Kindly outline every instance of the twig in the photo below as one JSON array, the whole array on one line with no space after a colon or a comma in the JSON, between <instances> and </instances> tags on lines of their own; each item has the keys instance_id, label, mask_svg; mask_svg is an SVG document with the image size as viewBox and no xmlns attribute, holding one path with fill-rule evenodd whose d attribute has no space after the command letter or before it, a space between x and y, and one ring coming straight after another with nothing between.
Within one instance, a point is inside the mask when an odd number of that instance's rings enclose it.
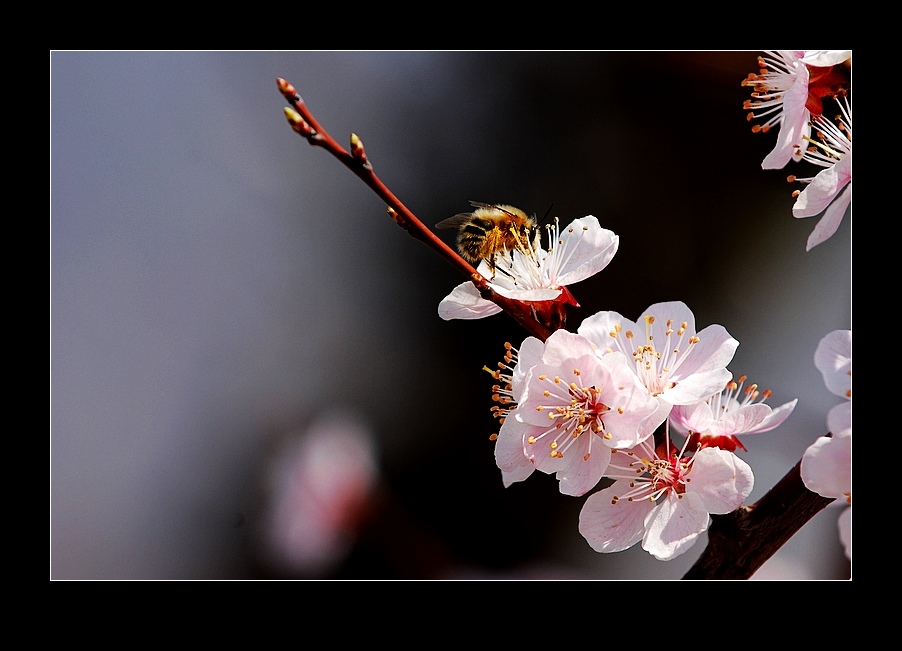
<instances>
[{"instance_id":1,"label":"twig","mask_svg":"<svg viewBox=\"0 0 902 651\"><path fill-rule=\"evenodd\" d=\"M329 152L369 186L388 205L388 213L394 221L411 235L436 251L473 283L483 298L495 303L516 320L530 334L544 341L550 334L550 330L535 318L532 311L525 303L507 298L494 291L486 278L436 235L400 201L376 175L366 155L362 142L358 136L352 133L350 139L350 153L342 148L323 128L309 110L293 85L279 77L277 83L280 92L293 108L284 108L286 117L293 130L307 140L311 145L320 147Z\"/></svg>"}]
</instances>

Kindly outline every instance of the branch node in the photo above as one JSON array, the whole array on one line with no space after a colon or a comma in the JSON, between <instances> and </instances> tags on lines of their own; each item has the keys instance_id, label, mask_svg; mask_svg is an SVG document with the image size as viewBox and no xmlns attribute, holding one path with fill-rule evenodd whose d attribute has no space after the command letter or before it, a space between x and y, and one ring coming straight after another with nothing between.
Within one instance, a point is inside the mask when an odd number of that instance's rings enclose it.
<instances>
[{"instance_id":1,"label":"branch node","mask_svg":"<svg viewBox=\"0 0 902 651\"><path fill-rule=\"evenodd\" d=\"M387 212L391 218L396 224L404 229L409 232L411 227L407 220L403 217L392 207L388 205Z\"/></svg>"}]
</instances>

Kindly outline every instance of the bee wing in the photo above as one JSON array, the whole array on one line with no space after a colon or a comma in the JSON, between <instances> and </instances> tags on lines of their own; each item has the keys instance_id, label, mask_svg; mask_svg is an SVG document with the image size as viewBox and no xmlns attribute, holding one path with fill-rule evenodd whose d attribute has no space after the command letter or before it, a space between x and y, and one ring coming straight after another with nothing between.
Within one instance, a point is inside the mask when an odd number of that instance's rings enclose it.
<instances>
[{"instance_id":1,"label":"bee wing","mask_svg":"<svg viewBox=\"0 0 902 651\"><path fill-rule=\"evenodd\" d=\"M493 204L476 201L470 200L469 202L471 206L478 208L486 208L488 209L495 208L498 206L495 204Z\"/></svg>"},{"instance_id":2,"label":"bee wing","mask_svg":"<svg viewBox=\"0 0 902 651\"><path fill-rule=\"evenodd\" d=\"M445 229L458 228L468 222L472 217L471 213L460 213L441 221L436 224L436 228Z\"/></svg>"}]
</instances>

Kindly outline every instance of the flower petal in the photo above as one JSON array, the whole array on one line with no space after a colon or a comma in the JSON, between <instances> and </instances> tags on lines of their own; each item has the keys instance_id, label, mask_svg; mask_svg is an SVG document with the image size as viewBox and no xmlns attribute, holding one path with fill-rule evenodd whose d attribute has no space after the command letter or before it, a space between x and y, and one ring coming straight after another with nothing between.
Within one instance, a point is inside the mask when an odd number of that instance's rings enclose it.
<instances>
[{"instance_id":1,"label":"flower petal","mask_svg":"<svg viewBox=\"0 0 902 651\"><path fill-rule=\"evenodd\" d=\"M800 469L803 482L808 489L824 497L837 498L851 492L851 466L852 444L851 436L831 437L822 436L818 438L806 451L803 456Z\"/></svg>"},{"instance_id":2,"label":"flower petal","mask_svg":"<svg viewBox=\"0 0 902 651\"><path fill-rule=\"evenodd\" d=\"M852 337L851 330L838 329L831 332L824 336L819 342L814 355L814 363L816 367L822 374L826 387L835 395L851 399L851 359Z\"/></svg>"},{"instance_id":3,"label":"flower petal","mask_svg":"<svg viewBox=\"0 0 902 651\"><path fill-rule=\"evenodd\" d=\"M636 324L615 311L600 311L584 319L576 331L587 339L597 350L599 355L618 349L614 333L616 327L621 327L625 330L633 330L637 328ZM631 353L632 351L622 351Z\"/></svg>"},{"instance_id":4,"label":"flower petal","mask_svg":"<svg viewBox=\"0 0 902 651\"><path fill-rule=\"evenodd\" d=\"M688 492L681 496L671 493L668 497L661 501L646 518L645 525L646 529L642 542L642 547L659 560L671 560L688 550L695 542L699 534L707 529L710 521L709 515L698 496Z\"/></svg>"},{"instance_id":5,"label":"flower petal","mask_svg":"<svg viewBox=\"0 0 902 651\"><path fill-rule=\"evenodd\" d=\"M847 209L851 202L851 183L837 200L832 203L823 216L816 225L808 239L806 245L806 251L810 251L814 247L828 239L835 233L838 228Z\"/></svg>"},{"instance_id":6,"label":"flower petal","mask_svg":"<svg viewBox=\"0 0 902 651\"><path fill-rule=\"evenodd\" d=\"M582 435L588 441L592 440L591 454L587 460L579 452L568 456L569 461L566 467L556 473L556 477L559 481L559 489L562 494L573 496L582 496L596 486L607 469L612 455L611 449L602 442L601 438L591 432L587 432Z\"/></svg>"},{"instance_id":7,"label":"flower petal","mask_svg":"<svg viewBox=\"0 0 902 651\"><path fill-rule=\"evenodd\" d=\"M823 211L851 181L851 152L829 167L821 170L798 196L792 210L794 218L804 218L816 215Z\"/></svg>"},{"instance_id":8,"label":"flower petal","mask_svg":"<svg viewBox=\"0 0 902 651\"><path fill-rule=\"evenodd\" d=\"M756 425L750 425L749 429L743 432L745 434L753 434L771 431L783 423L793 411L798 402L797 398L774 409L768 408L770 411L768 415Z\"/></svg>"},{"instance_id":9,"label":"flower petal","mask_svg":"<svg viewBox=\"0 0 902 651\"><path fill-rule=\"evenodd\" d=\"M566 360L579 358L587 355L594 356L594 348L591 342L581 335L572 333L563 329L559 329L552 333L546 341L542 359L544 363L552 365L560 365Z\"/></svg>"},{"instance_id":10,"label":"flower petal","mask_svg":"<svg viewBox=\"0 0 902 651\"><path fill-rule=\"evenodd\" d=\"M851 401L845 401L830 409L828 413L827 424L829 430L835 437L840 436L851 436L852 426L852 408Z\"/></svg>"},{"instance_id":11,"label":"flower petal","mask_svg":"<svg viewBox=\"0 0 902 651\"><path fill-rule=\"evenodd\" d=\"M685 495L692 494L698 496L707 513L722 514L731 512L740 506L753 489L754 477L751 468L747 463L731 452L716 448L705 448L695 454L690 476L692 480L688 485Z\"/></svg>"},{"instance_id":12,"label":"flower petal","mask_svg":"<svg viewBox=\"0 0 902 651\"><path fill-rule=\"evenodd\" d=\"M502 477L505 488L515 482L524 480L534 472L535 467L525 453L523 443L523 435L529 428L513 416L509 416L501 427L495 446L495 454L496 464L502 472Z\"/></svg>"},{"instance_id":13,"label":"flower petal","mask_svg":"<svg viewBox=\"0 0 902 651\"><path fill-rule=\"evenodd\" d=\"M838 524L840 539L844 547L844 551L847 558L852 559L852 520L851 507L842 511L838 520Z\"/></svg>"},{"instance_id":14,"label":"flower petal","mask_svg":"<svg viewBox=\"0 0 902 651\"><path fill-rule=\"evenodd\" d=\"M556 284L568 285L581 281L604 269L615 255L619 247L619 237L612 231L601 227L596 217L591 215L573 221L561 235L560 240L552 245L562 249L566 258L561 261L560 272Z\"/></svg>"},{"instance_id":15,"label":"flower petal","mask_svg":"<svg viewBox=\"0 0 902 651\"><path fill-rule=\"evenodd\" d=\"M512 392L515 402L520 403L522 400L522 395L526 388L526 378L529 370L537 364L542 361L542 355L546 346L540 339L530 336L523 341L518 350L518 361L513 370L511 377Z\"/></svg>"},{"instance_id":16,"label":"flower petal","mask_svg":"<svg viewBox=\"0 0 902 651\"><path fill-rule=\"evenodd\" d=\"M579 517L579 531L595 551L605 553L623 551L641 540L644 532L644 520L656 505L646 499L635 502L620 500L615 504L611 504L613 496L629 492L628 481L617 481L613 485L590 496L584 504Z\"/></svg>"},{"instance_id":17,"label":"flower petal","mask_svg":"<svg viewBox=\"0 0 902 651\"><path fill-rule=\"evenodd\" d=\"M779 169L784 167L791 159L800 157L804 147L806 137L810 135L810 127L809 123L810 115L805 105L808 98L808 87L809 75L807 67L803 64L797 64L796 70L797 74L795 82L784 93L782 122L775 147L765 158L762 164L762 169Z\"/></svg>"},{"instance_id":18,"label":"flower petal","mask_svg":"<svg viewBox=\"0 0 902 651\"><path fill-rule=\"evenodd\" d=\"M690 430L696 432L707 432L714 422L715 418L709 403L702 401L698 401L691 404L675 406L670 413L671 424L680 434L687 434Z\"/></svg>"},{"instance_id":19,"label":"flower petal","mask_svg":"<svg viewBox=\"0 0 902 651\"><path fill-rule=\"evenodd\" d=\"M819 67L826 67L842 63L851 57L853 53L849 50L806 50L800 61L806 64Z\"/></svg>"},{"instance_id":20,"label":"flower petal","mask_svg":"<svg viewBox=\"0 0 902 651\"><path fill-rule=\"evenodd\" d=\"M438 309L439 316L444 320L461 319L477 319L496 314L503 311L498 305L481 297L472 282L466 282L455 287L449 295L440 302Z\"/></svg>"}]
</instances>

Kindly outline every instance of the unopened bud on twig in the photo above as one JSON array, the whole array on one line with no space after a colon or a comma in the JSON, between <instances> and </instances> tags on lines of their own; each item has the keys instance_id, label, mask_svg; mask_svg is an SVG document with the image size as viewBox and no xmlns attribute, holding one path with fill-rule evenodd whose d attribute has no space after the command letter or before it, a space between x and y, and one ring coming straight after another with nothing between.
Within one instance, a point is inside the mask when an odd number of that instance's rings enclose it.
<instances>
[{"instance_id":1,"label":"unopened bud on twig","mask_svg":"<svg viewBox=\"0 0 902 651\"><path fill-rule=\"evenodd\" d=\"M352 133L350 137L350 153L354 159L362 164L367 165L368 161L366 155L362 142L356 134Z\"/></svg>"},{"instance_id":2,"label":"unopened bud on twig","mask_svg":"<svg viewBox=\"0 0 902 651\"><path fill-rule=\"evenodd\" d=\"M277 78L277 83L280 93L290 102L303 102L294 86L283 78Z\"/></svg>"},{"instance_id":3,"label":"unopened bud on twig","mask_svg":"<svg viewBox=\"0 0 902 651\"><path fill-rule=\"evenodd\" d=\"M283 111L292 129L299 134L305 137L311 136L314 132L310 125L293 109L289 107L284 107Z\"/></svg>"}]
</instances>

